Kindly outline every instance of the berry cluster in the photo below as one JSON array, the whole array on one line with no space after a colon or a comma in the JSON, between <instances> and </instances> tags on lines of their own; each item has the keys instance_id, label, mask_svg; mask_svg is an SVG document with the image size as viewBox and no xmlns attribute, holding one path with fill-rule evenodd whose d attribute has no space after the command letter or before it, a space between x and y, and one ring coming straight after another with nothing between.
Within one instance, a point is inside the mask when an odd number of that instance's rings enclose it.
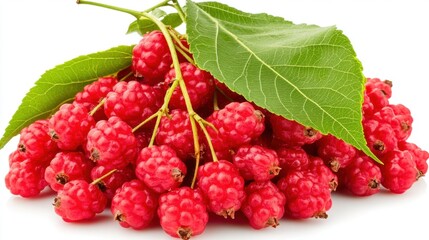
<instances>
[{"instance_id":1,"label":"berry cluster","mask_svg":"<svg viewBox=\"0 0 429 240\"><path fill-rule=\"evenodd\" d=\"M234 219L238 213L247 218L251 227L258 229L277 226L281 218L325 218L332 205L331 195L334 191L345 192L358 196L370 196L384 188L394 193L404 193L417 180L427 172L429 153L407 140L411 133L413 119L408 108L400 104L390 104L392 82L373 78L366 79L363 109L363 127L368 146L384 164L378 164L356 148L331 135L324 135L312 128L269 112L246 100L194 64L185 39L173 38L177 53L171 53L166 37L158 30L146 34L133 50L132 66L114 76L103 77L88 85L76 95L73 102L64 104L49 119L39 120L21 130L18 148L9 157L10 170L5 179L6 185L12 194L33 198L46 188L56 193L53 210L65 221L73 222L91 219L108 208L121 227L139 229L147 227L157 216L164 231L173 237L187 239L203 232L211 214Z\"/></svg>"}]
</instances>

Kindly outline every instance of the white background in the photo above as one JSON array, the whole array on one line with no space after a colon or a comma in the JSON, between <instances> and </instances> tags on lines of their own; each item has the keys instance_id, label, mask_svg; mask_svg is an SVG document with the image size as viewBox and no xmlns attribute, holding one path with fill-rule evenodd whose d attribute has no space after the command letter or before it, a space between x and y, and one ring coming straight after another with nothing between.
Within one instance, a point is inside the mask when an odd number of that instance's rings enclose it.
<instances>
[{"instance_id":1,"label":"white background","mask_svg":"<svg viewBox=\"0 0 429 240\"><path fill-rule=\"evenodd\" d=\"M429 79L428 74L429 39L428 35L429 11L426 1L360 0L292 1L288 0L240 1L221 1L247 12L264 12L283 17L296 23L309 23L323 26L336 25L350 38L363 65L365 76L392 80L394 85L392 103L402 103L411 109L414 119L414 129L410 140L429 151L428 130ZM125 35L128 24L135 19L128 15L87 5L77 5L74 0L16 0L12 1L0 1L1 30L0 35L0 132L1 136L24 95L44 71L77 56L102 50L122 44L138 43L139 35ZM253 230L243 221L238 221L234 224L217 219L211 219L205 233L194 239L234 239L239 238L256 239L408 239L411 234L420 238L427 236L427 217L429 213L429 192L426 177L416 183L411 190L399 196L385 192L366 198L360 198L334 194L332 207L327 220L312 220L299 221L282 219L277 229ZM109 212L98 216L96 221L73 224L63 222L53 211L52 203L54 196L46 194L31 200L12 196L0 180L0 240L34 238L70 240L119 239L170 239L158 226L140 231L121 228L112 218ZM104 2L141 10L158 3L154 0L105 0ZM8 169L8 156L15 148L18 141L15 137L0 153L0 178L4 179Z\"/></svg>"}]
</instances>

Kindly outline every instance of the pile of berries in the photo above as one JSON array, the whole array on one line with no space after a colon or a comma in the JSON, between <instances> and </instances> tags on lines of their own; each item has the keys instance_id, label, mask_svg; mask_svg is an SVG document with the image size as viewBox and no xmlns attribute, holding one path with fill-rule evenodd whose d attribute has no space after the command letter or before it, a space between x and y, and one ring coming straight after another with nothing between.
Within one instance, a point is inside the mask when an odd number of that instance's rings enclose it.
<instances>
[{"instance_id":1,"label":"pile of berries","mask_svg":"<svg viewBox=\"0 0 429 240\"><path fill-rule=\"evenodd\" d=\"M407 140L411 133L413 119L407 106L389 103L392 92L392 82L368 77L365 87L363 110L363 127L368 146L384 164L379 164L349 144L331 135L324 135L312 128L269 112L246 100L194 64L185 39L175 41L182 79L176 78L178 69L173 68L173 58L164 35L158 30L146 34L133 50L132 66L114 75L100 78L77 93L73 102L64 104L48 119L39 120L21 130L18 147L9 157L10 170L4 180L11 193L27 198L37 196L42 190L56 193L53 203L54 210L64 221L73 222L90 219L109 208L113 219L126 228L143 229L157 219L165 233L184 240L202 233L211 214L234 219L236 214L244 214L252 228L258 229L277 226L281 218L325 218L332 205L331 195L335 191L360 196L369 196L383 190L402 194L427 172L429 153ZM183 81L186 87L184 93L182 86L171 89L177 81Z\"/></svg>"}]
</instances>

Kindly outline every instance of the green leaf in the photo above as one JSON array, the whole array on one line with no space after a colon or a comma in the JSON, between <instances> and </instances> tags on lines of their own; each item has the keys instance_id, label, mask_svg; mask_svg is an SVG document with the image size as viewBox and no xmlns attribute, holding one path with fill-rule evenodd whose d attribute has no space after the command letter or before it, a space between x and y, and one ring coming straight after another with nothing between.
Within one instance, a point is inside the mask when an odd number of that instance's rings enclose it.
<instances>
[{"instance_id":1,"label":"green leaf","mask_svg":"<svg viewBox=\"0 0 429 240\"><path fill-rule=\"evenodd\" d=\"M100 77L113 74L131 65L132 51L132 46L120 46L104 51L78 57L57 66L45 72L41 77L29 91L23 99L21 104L10 121L0 141L0 149L4 147L11 138L18 134L22 129L38 119L43 119L47 118L57 110L61 104L72 101L76 93L83 90L84 86L96 80Z\"/></svg>"},{"instance_id":2,"label":"green leaf","mask_svg":"<svg viewBox=\"0 0 429 240\"><path fill-rule=\"evenodd\" d=\"M151 20L143 17L139 19L134 21L130 24L128 28L127 33L128 34L135 32L142 36L146 33L154 30L158 30L160 28ZM168 25L174 28L180 26L183 22L178 13L171 13L164 16L161 21L166 25Z\"/></svg>"},{"instance_id":3,"label":"green leaf","mask_svg":"<svg viewBox=\"0 0 429 240\"><path fill-rule=\"evenodd\" d=\"M302 24L296 25L279 17L263 14L249 14L216 2L195 3L187 0L187 32L190 44L190 49L198 66L212 73L219 81L223 82L231 89L241 94L247 99L272 112L316 129L325 134L330 133L344 140L377 160L366 145L361 122L364 82L365 78L362 72L362 66L356 55L348 38L334 27L323 27Z\"/></svg>"}]
</instances>

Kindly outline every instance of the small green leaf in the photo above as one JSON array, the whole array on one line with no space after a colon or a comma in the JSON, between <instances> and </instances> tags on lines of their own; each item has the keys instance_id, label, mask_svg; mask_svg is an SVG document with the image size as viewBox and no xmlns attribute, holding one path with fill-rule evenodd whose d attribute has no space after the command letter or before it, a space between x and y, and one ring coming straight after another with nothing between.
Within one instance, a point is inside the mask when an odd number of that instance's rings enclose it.
<instances>
[{"instance_id":1,"label":"small green leaf","mask_svg":"<svg viewBox=\"0 0 429 240\"><path fill-rule=\"evenodd\" d=\"M100 77L113 74L131 65L132 51L132 46L120 46L104 51L78 57L57 66L45 72L41 77L29 91L23 99L21 104L10 121L0 141L0 149L4 147L11 138L18 134L22 129L38 119L43 119L47 118L57 110L61 104L72 101L76 93L82 90L84 86L96 80Z\"/></svg>"},{"instance_id":2,"label":"small green leaf","mask_svg":"<svg viewBox=\"0 0 429 240\"><path fill-rule=\"evenodd\" d=\"M151 10L151 14L158 18L161 18L167 15L168 14L164 11L158 8L154 9L152 12Z\"/></svg>"},{"instance_id":3,"label":"small green leaf","mask_svg":"<svg viewBox=\"0 0 429 240\"><path fill-rule=\"evenodd\" d=\"M171 13L167 15L162 19L162 22L166 25L168 25L174 28L175 28L181 25L183 22L179 14L177 13Z\"/></svg>"},{"instance_id":4,"label":"small green leaf","mask_svg":"<svg viewBox=\"0 0 429 240\"><path fill-rule=\"evenodd\" d=\"M349 39L340 31L333 27L323 27L302 24L296 25L279 17L263 14L249 14L216 2L195 3L187 0L187 32L191 50L198 66L208 71L233 90L241 94L247 99L272 112L316 129L325 134L330 133L353 145L378 161L367 146L361 123L364 81L361 64L357 58Z\"/></svg>"}]
</instances>

